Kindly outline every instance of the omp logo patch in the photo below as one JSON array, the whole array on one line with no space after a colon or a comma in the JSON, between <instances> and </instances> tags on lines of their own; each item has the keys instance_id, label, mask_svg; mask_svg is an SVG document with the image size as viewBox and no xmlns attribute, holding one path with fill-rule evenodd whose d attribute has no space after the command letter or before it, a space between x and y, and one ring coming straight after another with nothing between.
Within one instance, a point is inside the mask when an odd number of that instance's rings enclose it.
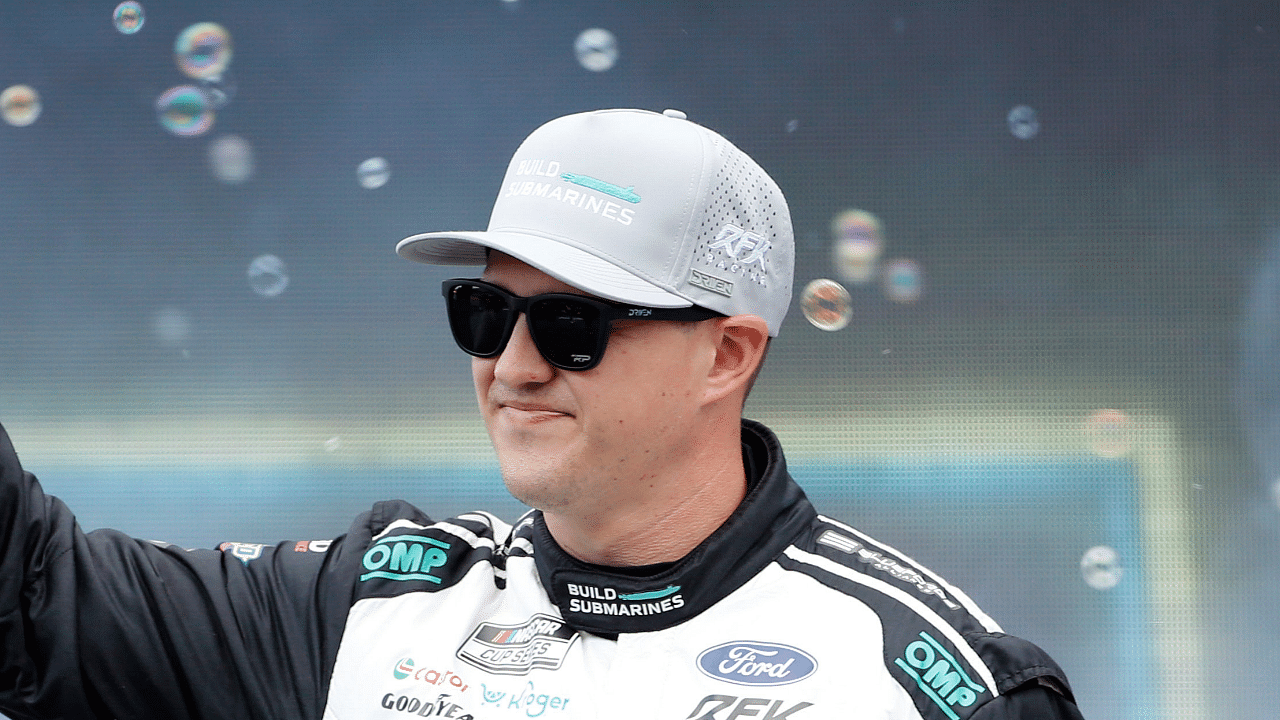
<instances>
[{"instance_id":1,"label":"omp logo patch","mask_svg":"<svg viewBox=\"0 0 1280 720\"><path fill-rule=\"evenodd\" d=\"M439 584L441 579L431 574L431 570L443 566L447 560L447 551L451 548L450 544L430 537L410 535L398 535L383 538L375 542L363 556L362 563L366 572L359 577L361 581L377 578L399 581L422 580Z\"/></svg>"},{"instance_id":2,"label":"omp logo patch","mask_svg":"<svg viewBox=\"0 0 1280 720\"><path fill-rule=\"evenodd\" d=\"M927 633L921 631L920 638L907 646L901 657L894 659L895 664L914 680L920 689L952 720L959 720L959 715L954 711L956 707L966 708L972 706L986 688L972 680L965 671L963 666L935 639Z\"/></svg>"}]
</instances>

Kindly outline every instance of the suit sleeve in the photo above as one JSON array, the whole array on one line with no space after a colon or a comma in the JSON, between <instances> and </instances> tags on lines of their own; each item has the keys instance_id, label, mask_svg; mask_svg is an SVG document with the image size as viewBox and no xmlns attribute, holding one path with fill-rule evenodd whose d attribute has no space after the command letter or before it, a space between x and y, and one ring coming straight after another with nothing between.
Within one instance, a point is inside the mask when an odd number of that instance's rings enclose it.
<instances>
[{"instance_id":1,"label":"suit sleeve","mask_svg":"<svg viewBox=\"0 0 1280 720\"><path fill-rule=\"evenodd\" d=\"M358 520L349 535L329 543L284 543L275 547L232 545L226 550L188 550L136 540L109 529L84 534L63 502L44 493L35 477L22 469L6 433L0 426L0 711L15 719L154 718L158 720L256 718L309 720L321 717L330 674L351 600L360 553L369 535Z\"/></svg>"},{"instance_id":2,"label":"suit sleeve","mask_svg":"<svg viewBox=\"0 0 1280 720\"><path fill-rule=\"evenodd\" d=\"M1084 720L1073 700L1063 694L1061 690L1034 683L1028 683L985 704L972 716L971 720Z\"/></svg>"}]
</instances>

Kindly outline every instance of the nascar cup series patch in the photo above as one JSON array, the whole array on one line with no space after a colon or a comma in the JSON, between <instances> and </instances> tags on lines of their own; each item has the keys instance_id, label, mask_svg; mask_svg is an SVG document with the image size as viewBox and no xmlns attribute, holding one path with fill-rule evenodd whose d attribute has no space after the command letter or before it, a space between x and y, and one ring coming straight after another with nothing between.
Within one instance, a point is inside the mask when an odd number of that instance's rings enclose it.
<instances>
[{"instance_id":1,"label":"nascar cup series patch","mask_svg":"<svg viewBox=\"0 0 1280 720\"><path fill-rule=\"evenodd\" d=\"M545 614L537 614L522 623L511 625L481 623L457 651L456 656L465 662L496 674L525 675L535 668L555 669L560 667L578 634L563 621Z\"/></svg>"}]
</instances>

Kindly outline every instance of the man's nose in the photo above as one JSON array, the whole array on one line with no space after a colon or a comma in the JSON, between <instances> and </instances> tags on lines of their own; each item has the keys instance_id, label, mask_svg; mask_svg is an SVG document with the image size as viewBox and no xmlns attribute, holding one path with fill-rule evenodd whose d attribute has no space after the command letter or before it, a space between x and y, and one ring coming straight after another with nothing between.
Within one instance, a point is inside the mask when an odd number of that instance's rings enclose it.
<instances>
[{"instance_id":1,"label":"man's nose","mask_svg":"<svg viewBox=\"0 0 1280 720\"><path fill-rule=\"evenodd\" d=\"M497 359L494 369L494 378L509 386L517 386L529 383L548 382L555 375L555 368L541 355L534 342L528 328L527 316L521 312L507 345Z\"/></svg>"}]
</instances>

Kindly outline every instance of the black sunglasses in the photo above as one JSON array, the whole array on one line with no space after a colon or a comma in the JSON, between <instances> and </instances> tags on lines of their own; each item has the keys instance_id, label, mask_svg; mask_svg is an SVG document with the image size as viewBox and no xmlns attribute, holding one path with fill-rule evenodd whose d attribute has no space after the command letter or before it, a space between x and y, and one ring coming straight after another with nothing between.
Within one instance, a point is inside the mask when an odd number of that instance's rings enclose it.
<instances>
[{"instance_id":1,"label":"black sunglasses","mask_svg":"<svg viewBox=\"0 0 1280 720\"><path fill-rule=\"evenodd\" d=\"M505 349L521 312L526 314L530 334L541 355L554 367L571 371L588 370L600 362L608 340L610 323L616 320L652 320L697 321L724 316L718 312L695 306L683 308L658 308L614 302L569 293L548 293L525 297L517 296L495 285L476 279L450 279L442 284L451 329L458 346L470 355L485 358L497 356Z\"/></svg>"}]
</instances>

